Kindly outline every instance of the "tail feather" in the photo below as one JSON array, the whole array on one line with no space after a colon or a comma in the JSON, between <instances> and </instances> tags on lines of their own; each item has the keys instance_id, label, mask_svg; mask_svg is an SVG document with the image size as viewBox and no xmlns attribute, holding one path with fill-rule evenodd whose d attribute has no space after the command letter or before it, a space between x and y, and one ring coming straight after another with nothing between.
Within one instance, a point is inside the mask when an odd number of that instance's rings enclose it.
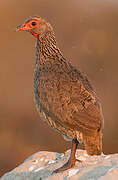
<instances>
[{"instance_id":1,"label":"tail feather","mask_svg":"<svg viewBox=\"0 0 118 180\"><path fill-rule=\"evenodd\" d=\"M102 132L100 131L98 132L94 132L96 133L92 135L94 136L88 136L84 135L84 140L85 148L89 156L90 155L100 155L102 152Z\"/></svg>"}]
</instances>

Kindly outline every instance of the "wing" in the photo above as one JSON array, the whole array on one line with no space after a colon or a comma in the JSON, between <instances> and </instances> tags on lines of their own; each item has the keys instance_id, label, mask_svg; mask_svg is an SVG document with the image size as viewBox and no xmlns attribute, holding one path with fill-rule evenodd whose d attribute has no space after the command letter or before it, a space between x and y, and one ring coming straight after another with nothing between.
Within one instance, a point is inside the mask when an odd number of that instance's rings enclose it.
<instances>
[{"instance_id":1,"label":"wing","mask_svg":"<svg viewBox=\"0 0 118 180\"><path fill-rule=\"evenodd\" d=\"M79 87L77 85L77 82L73 83L73 87L72 88L74 92L71 94L73 94L71 97L71 106L70 110L71 118L67 119L69 120L65 122L65 125L74 129L82 132L89 135L97 130L99 131L100 130L103 128L103 121L104 123L102 112L101 105L94 89L91 84L87 78L84 74L81 74L79 77L78 84L79 82ZM78 87L78 95L77 92L77 87Z\"/></svg>"},{"instance_id":2,"label":"wing","mask_svg":"<svg viewBox=\"0 0 118 180\"><path fill-rule=\"evenodd\" d=\"M47 115L51 117L52 120L56 122L57 121L63 126L69 129L73 129L85 133L93 134L96 130L100 130L103 126L103 118L100 104L96 94L93 88L88 80L86 76L69 64L66 63L65 65L59 67L55 65L55 71L53 65L53 69L49 72L46 71L42 73L42 76L40 73L40 86L37 87L38 95L40 98L40 102Z\"/></svg>"}]
</instances>

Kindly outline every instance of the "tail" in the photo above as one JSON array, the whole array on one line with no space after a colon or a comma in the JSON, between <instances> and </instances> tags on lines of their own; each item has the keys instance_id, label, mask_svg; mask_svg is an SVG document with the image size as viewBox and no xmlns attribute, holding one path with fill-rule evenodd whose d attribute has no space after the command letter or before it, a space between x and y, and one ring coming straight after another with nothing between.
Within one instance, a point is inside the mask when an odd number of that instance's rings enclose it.
<instances>
[{"instance_id":1,"label":"tail","mask_svg":"<svg viewBox=\"0 0 118 180\"><path fill-rule=\"evenodd\" d=\"M92 135L94 136L88 136L84 135L84 140L85 148L89 156L90 155L100 155L102 152L102 132L100 131L98 132L96 132Z\"/></svg>"}]
</instances>

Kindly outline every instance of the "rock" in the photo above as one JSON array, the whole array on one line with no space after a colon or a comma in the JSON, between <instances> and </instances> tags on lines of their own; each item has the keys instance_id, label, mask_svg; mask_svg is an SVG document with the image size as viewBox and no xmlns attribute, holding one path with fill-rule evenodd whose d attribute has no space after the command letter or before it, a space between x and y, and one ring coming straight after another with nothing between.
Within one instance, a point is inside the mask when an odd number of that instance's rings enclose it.
<instances>
[{"instance_id":1,"label":"rock","mask_svg":"<svg viewBox=\"0 0 118 180\"><path fill-rule=\"evenodd\" d=\"M24 161L24 163L14 169L10 172L4 175L0 180L45 180L43 179L50 180L79 180L117 180L118 178L118 154L114 154L106 155L102 154L101 156L88 156L85 150L77 150L76 154L76 158L83 161L81 163L77 161L75 167L66 171L57 174L53 173L53 171L63 165L68 159L70 154L70 150L69 150L64 154L59 154L59 153L43 151L36 153Z\"/></svg>"}]
</instances>

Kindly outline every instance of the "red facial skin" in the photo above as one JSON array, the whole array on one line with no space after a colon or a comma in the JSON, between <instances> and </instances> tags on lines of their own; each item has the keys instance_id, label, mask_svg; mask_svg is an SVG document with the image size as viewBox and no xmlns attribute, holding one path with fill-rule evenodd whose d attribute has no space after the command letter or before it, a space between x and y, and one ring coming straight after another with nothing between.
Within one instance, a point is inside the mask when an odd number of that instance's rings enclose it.
<instances>
[{"instance_id":1,"label":"red facial skin","mask_svg":"<svg viewBox=\"0 0 118 180\"><path fill-rule=\"evenodd\" d=\"M26 31L29 31L30 30L38 27L39 23L37 20L32 20L24 24L22 24L22 25L17 27L16 31L24 31L22 30ZM39 40L39 34L36 33L32 33L32 34L35 38ZM37 23L34 25L32 25L32 23Z\"/></svg>"},{"instance_id":2,"label":"red facial skin","mask_svg":"<svg viewBox=\"0 0 118 180\"><path fill-rule=\"evenodd\" d=\"M35 38L39 40L39 34L35 33L32 33L32 34Z\"/></svg>"}]
</instances>

